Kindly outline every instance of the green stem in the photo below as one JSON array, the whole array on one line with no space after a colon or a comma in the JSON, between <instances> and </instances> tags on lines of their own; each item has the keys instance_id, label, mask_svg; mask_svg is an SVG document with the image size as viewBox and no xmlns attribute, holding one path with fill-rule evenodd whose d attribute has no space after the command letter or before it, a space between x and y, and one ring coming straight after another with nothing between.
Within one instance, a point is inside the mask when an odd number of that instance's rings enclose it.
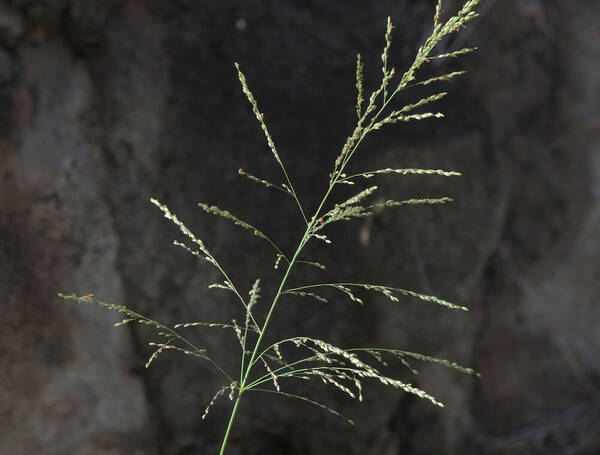
<instances>
[{"instance_id":1,"label":"green stem","mask_svg":"<svg viewBox=\"0 0 600 455\"><path fill-rule=\"evenodd\" d=\"M259 348L274 310L283 292L283 289L297 258L310 238L311 232L316 220L333 188L335 181L335 179L330 185L326 193L320 203L310 223L309 223L295 252L282 279L277 292L274 298L256 343L246 371L240 387L243 388L247 381L251 368L251 367L256 359Z\"/></svg>"},{"instance_id":2,"label":"green stem","mask_svg":"<svg viewBox=\"0 0 600 455\"><path fill-rule=\"evenodd\" d=\"M251 367L256 359L259 347L277 303L282 294L284 286L295 262L296 258L297 258L306 242L306 238L312 225L310 223L296 251L293 256L283 277L275 297L274 298L262 328L248 364L249 366L246 371L241 384L241 388L245 386L248 377L251 370Z\"/></svg>"},{"instance_id":3,"label":"green stem","mask_svg":"<svg viewBox=\"0 0 600 455\"><path fill-rule=\"evenodd\" d=\"M331 183L325 195L321 201L312 219L308 224L306 229L292 258L282 279L277 292L273 300L263 325L260 331L247 367L241 378L238 395L235 402L223 440L221 448L220 455L224 454L227 442L235 417L243 391L246 390L246 386L251 370L257 359L259 348L275 308L280 298L283 293L283 289L297 258L310 238L312 230L318 216L321 211L335 184L335 178Z\"/></svg>"},{"instance_id":4,"label":"green stem","mask_svg":"<svg viewBox=\"0 0 600 455\"><path fill-rule=\"evenodd\" d=\"M132 315L140 319L151 322L156 325L156 326L173 334L175 338L179 339L183 342L189 346L201 357L209 362L219 370L228 380L232 381L232 377L226 373L222 368L222 367L215 362L209 357L200 349L187 339L174 330L169 327L152 320L147 317L136 312L128 309L128 314Z\"/></svg>"},{"instance_id":5,"label":"green stem","mask_svg":"<svg viewBox=\"0 0 600 455\"><path fill-rule=\"evenodd\" d=\"M235 403L223 441L220 455L223 455L231 427L233 423L242 392L246 390L246 386L251 371L258 357L259 348L275 308L281 296L284 292L284 286L297 259L302 250L311 237L313 229L322 210L327 200L348 162L363 139L370 132L370 128L367 128L355 145L338 170L334 172L327 190L309 223L303 212L302 214L307 223L307 227L303 235L282 279L276 294L272 302L256 342L245 372L242 371L242 375L239 389L239 393ZM381 113L398 90L396 90L376 115L377 117ZM284 172L291 189L291 184L284 168ZM302 212L302 209L297 198L295 198Z\"/></svg>"},{"instance_id":6,"label":"green stem","mask_svg":"<svg viewBox=\"0 0 600 455\"><path fill-rule=\"evenodd\" d=\"M291 191L291 194L296 203L305 222L308 227L309 223L309 222L307 218L293 186L285 168L282 164L281 166L288 185Z\"/></svg>"},{"instance_id":7,"label":"green stem","mask_svg":"<svg viewBox=\"0 0 600 455\"><path fill-rule=\"evenodd\" d=\"M282 279L276 294L272 302L256 342L245 372L242 373L238 396L236 400L222 444L220 455L223 455L231 427L235 418L242 392L246 390L246 386L251 371L258 357L259 348L275 308L281 296L284 292L284 286L299 255L306 244L310 239L319 215L334 187L340 178L343 171L355 151L366 135L370 132L370 128L367 128L355 145L338 170L334 172L330 181L329 187L309 223L302 211L304 219L307 221L307 227L303 235ZM398 92L397 88L377 114L375 118L381 114L393 96ZM301 210L302 209L297 198L295 197ZM288 182L292 188L288 177Z\"/></svg>"},{"instance_id":8,"label":"green stem","mask_svg":"<svg viewBox=\"0 0 600 455\"><path fill-rule=\"evenodd\" d=\"M229 437L230 433L239 405L243 391L240 389L235 402L228 424L222 443L219 455L224 455L226 447Z\"/></svg>"}]
</instances>

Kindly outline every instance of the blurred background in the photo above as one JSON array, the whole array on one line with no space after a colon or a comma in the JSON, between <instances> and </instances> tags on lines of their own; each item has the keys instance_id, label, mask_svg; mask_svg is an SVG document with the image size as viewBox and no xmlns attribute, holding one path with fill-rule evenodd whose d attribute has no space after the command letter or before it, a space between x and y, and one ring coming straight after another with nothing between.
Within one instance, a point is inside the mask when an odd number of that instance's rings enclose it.
<instances>
[{"instance_id":1,"label":"blurred background","mask_svg":"<svg viewBox=\"0 0 600 455\"><path fill-rule=\"evenodd\" d=\"M244 290L260 275L265 306L281 272L272 269L273 255L265 243L223 220L203 213L196 202L215 203L264 230L287 250L295 248L302 224L292 200L237 176L238 167L277 183L282 178L238 84L233 62L240 62L307 211L312 211L324 191L331 166L354 123L356 51L365 57L365 86L371 90L380 82L380 58L387 15L395 24L390 63L402 72L432 28L434 0L245 0L6 0L0 2L0 448L1 454L216 454L232 404L227 398L218 401L205 421L199 419L215 391L226 383L205 364L168 352L145 370L151 332L140 326L113 328L118 316L93 307L60 301L57 292L92 294L104 301L125 305L166 323L243 319L230 295L206 287L220 278L212 267L171 244L181 235L148 200L156 196L197 233ZM334 245L314 244L309 255L328 266L328 271L298 266L293 284L348 280L393 285L445 298L470 308L465 314L405 298L397 305L373 294L359 294L368 303L362 307L334 294L328 303L288 298L273 321L271 336L314 335L341 346L390 346L452 359L482 372L480 380L426 364L412 382L446 402L443 410L417 398L372 384L360 404L315 382L288 385L287 391L307 395L341 411L358 424L354 428L324 411L295 401L248 394L234 427L228 454L598 454L600 448L600 5L596 0L484 0L477 21L438 48L442 52L478 45L478 53L425 66L420 77L466 69L464 78L400 96L398 106L442 90L450 94L433 108L447 117L388 127L367 140L354 161L354 170L409 167L459 170L463 177L383 176L377 179L382 199L451 196L456 202L439 207L394 208L328 230ZM187 329L194 339L233 372L238 366L236 338L219 329ZM444 1L446 14L456 11L457 1ZM401 368L392 364L389 373L408 378Z\"/></svg>"}]
</instances>

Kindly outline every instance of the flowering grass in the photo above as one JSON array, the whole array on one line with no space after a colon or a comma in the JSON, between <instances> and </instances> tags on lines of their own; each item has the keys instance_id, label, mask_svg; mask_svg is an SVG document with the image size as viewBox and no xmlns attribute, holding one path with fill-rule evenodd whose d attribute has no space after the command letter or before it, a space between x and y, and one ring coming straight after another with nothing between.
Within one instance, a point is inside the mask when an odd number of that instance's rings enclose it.
<instances>
[{"instance_id":1,"label":"flowering grass","mask_svg":"<svg viewBox=\"0 0 600 455\"><path fill-rule=\"evenodd\" d=\"M375 208L391 209L408 205L446 204L452 201L448 196L375 203L368 202L379 189L373 185L359 191L347 200L331 203L338 185L359 185L382 174L406 175L413 174L453 177L461 174L453 170L425 169L381 169L365 171L350 175L345 172L350 162L355 158L365 137L389 125L399 122L410 122L444 117L442 113L426 110L448 94L444 92L434 93L405 106L395 106L396 95L413 87L447 82L463 74L459 71L419 80L417 75L420 69L432 60L454 58L470 53L475 49L465 48L435 55L434 49L443 38L457 32L478 15L474 10L481 0L469 0L453 15L443 21L442 0L437 1L431 34L419 48L409 69L400 75L387 64L392 42L392 21L388 18L382 55L382 76L380 85L367 96L363 82L363 60L358 54L356 66L356 125L333 162L327 188L316 208L310 212L305 211L242 70L235 64L241 87L264 134L270 152L281 169L283 183L275 184L240 169L238 173L254 182L287 194L297 207L305 225L295 250L287 253L259 229L218 207L202 203L198 206L207 213L224 218L264 240L273 250L276 269L281 269L282 277L262 320L253 311L261 302L261 283L258 277L247 295L239 289L224 268L201 240L161 202L151 199L165 217L179 228L184 239L173 243L218 269L224 281L208 286L232 292L232 299L244 308L243 322L232 320L226 323L192 322L167 326L123 306L103 302L91 296L59 295L64 299L103 307L123 314L123 320L115 325L137 323L147 325L155 331L159 341L150 343L154 350L147 362L147 368L166 350L173 350L210 363L223 377L227 383L217 391L203 414L203 420L220 397L227 396L234 403L221 444L220 455L225 453L231 430L243 396L249 392L269 393L298 399L344 418L339 412L307 397L295 395L285 391L289 380L318 380L345 393L350 398L362 401L365 382L371 380L430 401L433 405L444 406L435 397L411 384L386 375L385 368L389 362L398 361L411 372L417 373L412 361L434 362L467 374L476 374L473 370L449 361L403 350L371 347L341 348L321 339L296 335L265 346L264 342L273 314L280 309L278 304L289 295L307 297L326 302L327 298L318 292L328 288L336 290L357 304L365 304L354 292L364 290L383 295L393 303L399 303L404 296L428 304L438 305L443 309L466 311L465 307L417 291L371 283L311 283L291 289L287 283L297 263L306 263L321 269L326 267L315 260L304 260L301 255L308 244L315 241L331 242L326 233L329 224L372 216ZM240 347L240 366L238 373L229 372L203 348L184 336L185 329L212 328L224 329L238 340Z\"/></svg>"}]
</instances>

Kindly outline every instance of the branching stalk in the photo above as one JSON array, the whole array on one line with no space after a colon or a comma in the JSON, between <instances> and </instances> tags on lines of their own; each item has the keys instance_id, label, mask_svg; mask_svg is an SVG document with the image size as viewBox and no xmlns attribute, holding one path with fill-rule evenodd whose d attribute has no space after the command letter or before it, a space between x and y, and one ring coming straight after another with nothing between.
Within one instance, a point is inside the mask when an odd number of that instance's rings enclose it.
<instances>
[{"instance_id":1,"label":"branching stalk","mask_svg":"<svg viewBox=\"0 0 600 455\"><path fill-rule=\"evenodd\" d=\"M340 413L309 398L282 392L278 378L319 379L327 385L335 387L352 397L362 401L362 379L371 379L428 400L437 406L444 406L428 393L408 383L387 376L379 370L387 365L384 356L393 358L416 374L408 360L432 362L468 374L476 374L473 370L448 360L396 349L372 348L341 348L321 339L297 336L277 341L266 348L262 347L270 323L282 296L310 296L327 304L327 299L310 291L314 288L331 288L343 293L356 303L363 304L361 297L352 293L355 288L378 293L397 303L400 296L407 296L453 309L468 310L464 307L439 298L410 290L375 284L346 282L310 284L290 289L286 286L296 264L309 264L323 270L325 266L316 261L300 259L302 252L313 237L331 243L323 232L330 223L371 216L379 209L409 205L445 204L453 200L447 197L365 203L376 191L378 186L369 186L343 202L335 203L332 208L325 209L337 184L356 184L355 180L369 179L380 174L458 176L460 172L435 169L389 168L358 172L348 176L345 171L366 136L387 124L443 117L442 113L418 111L422 108L442 99L448 93L439 92L395 110L388 109L399 92L416 85L424 86L451 80L465 72L458 71L415 82L417 71L432 58L453 58L473 51L470 47L430 57L432 50L443 37L456 32L476 16L474 9L482 0L465 0L457 14L442 22L442 0L438 0L435 8L432 33L418 51L410 68L391 86L396 74L394 68L387 68L393 27L388 17L385 35L385 44L381 57L383 74L381 84L369 97L365 97L362 58L358 55L356 65L356 102L357 124L336 159L329 177L328 186L310 219L304 210L254 97L239 66L235 64L242 89L265 136L268 147L282 171L285 183L275 185L240 169L238 173L257 183L282 191L293 198L305 223L305 229L292 256L286 255L276 243L252 225L215 206L198 204L205 211L225 218L268 242L277 254L274 268L287 265L263 321L260 325L252 311L259 298L260 280L256 279L247 300L242 296L227 273L201 239L197 238L166 206L154 199L150 200L162 211L165 217L177 225L192 247L178 241L173 242L216 268L226 281L208 286L232 291L245 309L244 326L233 319L231 323L191 322L167 326L120 305L109 304L95 300L92 295L80 297L59 295L65 299L94 304L124 314L125 319L115 325L123 325L135 322L154 328L161 340L149 344L156 348L148 361L147 367L165 350L183 352L207 361L230 382L222 386L213 397L203 415L204 420L212 405L228 390L234 403L218 454L224 455L243 395L247 391L259 391L302 400L342 417ZM232 329L241 347L239 380L234 380L223 367L175 329L202 326ZM285 344L288 349L292 344L310 354L288 362L279 348ZM251 375L257 365L262 365L267 373ZM258 387L270 382L276 391Z\"/></svg>"}]
</instances>

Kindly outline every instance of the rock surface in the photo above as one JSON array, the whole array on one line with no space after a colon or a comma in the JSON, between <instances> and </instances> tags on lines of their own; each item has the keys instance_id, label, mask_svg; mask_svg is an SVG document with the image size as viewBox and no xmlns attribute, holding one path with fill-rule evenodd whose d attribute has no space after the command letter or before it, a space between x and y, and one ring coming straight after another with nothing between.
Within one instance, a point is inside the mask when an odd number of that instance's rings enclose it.
<instances>
[{"instance_id":1,"label":"rock surface","mask_svg":"<svg viewBox=\"0 0 600 455\"><path fill-rule=\"evenodd\" d=\"M166 203L207 245L245 289L261 274L265 302L280 273L269 268L273 257L260 240L200 211L196 202L214 203L267 230L287 251L296 245L300 219L289 199L239 178L238 167L277 181L278 170L238 85L232 62L240 62L305 206L313 208L338 150L353 126L354 52L365 56L367 85L377 81L385 16L394 19L393 66L404 69L429 28L433 2L391 1L237 1L69 0L0 2L0 323L0 454L216 454L231 407L227 398L217 403L203 422L204 408L224 380L205 364L167 353L147 370L149 332L140 327L112 328L119 316L54 298L58 292L92 293L103 301L126 305L165 323L242 318L227 295L205 288L220 278L214 270L170 246L178 233L148 201L153 196ZM292 386L293 390L329 404L357 422L356 428L302 403L248 394L232 432L230 454L430 454L597 453L600 449L600 330L600 166L599 105L600 6L591 1L485 0L480 20L444 46L478 45L478 54L439 66L434 71L470 70L468 75L446 87L445 120L401 125L367 141L358 158L361 168L419 167L461 170L463 178L381 177L377 182L385 199L449 195L454 204L377 212L374 217L330 229L336 247L317 246L310 251L328 271L306 270L304 280L355 280L388 283L454 300L472 309L463 315L407 299L399 306L369 295L366 307L332 299L329 304L294 299L273 319L272 337L311 333L339 345L388 345L450 358L483 372L479 381L426 365L414 383L444 400L446 409L373 385L359 405L314 383ZM236 339L211 329L189 332L230 370L237 368Z\"/></svg>"}]
</instances>

